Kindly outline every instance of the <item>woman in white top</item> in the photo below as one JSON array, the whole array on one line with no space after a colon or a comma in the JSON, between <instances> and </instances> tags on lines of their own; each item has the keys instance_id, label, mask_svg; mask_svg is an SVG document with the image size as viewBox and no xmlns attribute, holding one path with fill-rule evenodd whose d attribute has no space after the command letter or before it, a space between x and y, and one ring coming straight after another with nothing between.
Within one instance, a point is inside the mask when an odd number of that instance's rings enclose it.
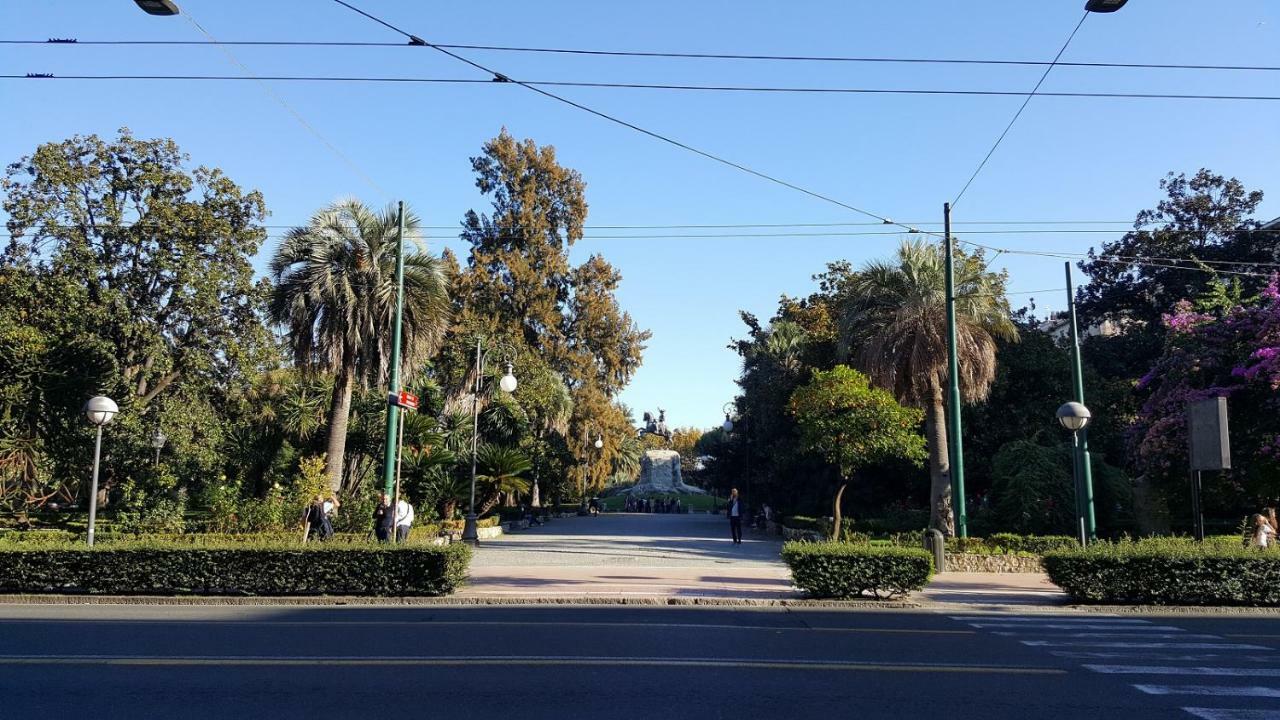
<instances>
[{"instance_id":1,"label":"woman in white top","mask_svg":"<svg viewBox=\"0 0 1280 720\"><path fill-rule=\"evenodd\" d=\"M414 520L414 511L411 505L402 497L397 504L395 517L396 531L396 542L401 543L408 539L411 527Z\"/></svg>"},{"instance_id":2,"label":"woman in white top","mask_svg":"<svg viewBox=\"0 0 1280 720\"><path fill-rule=\"evenodd\" d=\"M1252 543L1253 547L1265 549L1269 547L1275 542L1276 530L1270 523L1267 517L1257 513L1254 517L1254 533Z\"/></svg>"}]
</instances>

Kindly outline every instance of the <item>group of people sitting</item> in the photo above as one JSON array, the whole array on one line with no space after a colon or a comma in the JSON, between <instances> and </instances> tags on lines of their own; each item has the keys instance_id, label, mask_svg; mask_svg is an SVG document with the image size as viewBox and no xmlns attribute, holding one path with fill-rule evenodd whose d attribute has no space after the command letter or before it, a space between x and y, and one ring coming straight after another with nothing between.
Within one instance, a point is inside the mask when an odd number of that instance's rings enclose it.
<instances>
[{"instance_id":1,"label":"group of people sitting","mask_svg":"<svg viewBox=\"0 0 1280 720\"><path fill-rule=\"evenodd\" d=\"M664 498L652 499L627 497L625 505L625 512L634 513L682 513L684 509L679 498Z\"/></svg>"}]
</instances>

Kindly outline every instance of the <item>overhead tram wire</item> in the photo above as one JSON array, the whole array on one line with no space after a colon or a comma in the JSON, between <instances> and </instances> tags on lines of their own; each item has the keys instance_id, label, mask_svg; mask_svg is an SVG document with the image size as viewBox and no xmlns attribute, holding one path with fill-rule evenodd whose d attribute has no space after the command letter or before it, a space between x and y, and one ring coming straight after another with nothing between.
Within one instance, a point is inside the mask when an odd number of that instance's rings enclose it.
<instances>
[{"instance_id":1,"label":"overhead tram wire","mask_svg":"<svg viewBox=\"0 0 1280 720\"><path fill-rule=\"evenodd\" d=\"M411 44L429 47L485 73L498 82L513 83L546 97L679 148L756 177L880 221L885 224L902 227L911 232L922 232L917 229L895 222L889 218L828 196L687 144L669 136L658 133L530 84L518 80L462 56L448 49L432 45L425 40L363 10L343 0L333 1L407 38Z\"/></svg>"},{"instance_id":2,"label":"overhead tram wire","mask_svg":"<svg viewBox=\"0 0 1280 720\"><path fill-rule=\"evenodd\" d=\"M609 50L592 49L433 43L435 47L448 49L583 56L715 60L892 64L927 64L1041 67L1045 66L1091 68L1176 70L1280 72L1280 66L1215 64L1179 64L1161 63L1062 61L1054 63L1047 61L973 58L929 58L721 53ZM20 39L0 40L0 45L111 46L196 46L210 44L201 41L161 40L81 40L77 38L49 38L44 40ZM291 47L350 47L399 48L420 47L412 43L388 42L244 40L237 41L220 40L219 44L226 46Z\"/></svg>"},{"instance_id":3,"label":"overhead tram wire","mask_svg":"<svg viewBox=\"0 0 1280 720\"><path fill-rule=\"evenodd\" d=\"M1280 101L1280 95L1236 95L1197 93L1160 93L1081 91L1039 92L966 89L812 87L639 83L538 80L518 81L510 79L434 78L407 76L314 76L308 75L246 76L226 75L80 74L72 75L32 72L24 74L0 74L1 79L97 81L249 81L357 83L490 85L497 83L517 84L643 133L727 164L731 162L696 149L541 89L545 87L560 87L707 92L788 94L825 94L1008 97L1033 97L1221 101ZM739 168L752 174L757 172L744 167Z\"/></svg>"},{"instance_id":4,"label":"overhead tram wire","mask_svg":"<svg viewBox=\"0 0 1280 720\"><path fill-rule=\"evenodd\" d=\"M974 181L982 171L1022 114L1030 102L1067 49L1078 32L1088 18L1091 11L1086 10L1080 20L1054 58L1049 64L1032 90L1026 97L1017 111L958 194L950 203L952 210L958 204Z\"/></svg>"}]
</instances>

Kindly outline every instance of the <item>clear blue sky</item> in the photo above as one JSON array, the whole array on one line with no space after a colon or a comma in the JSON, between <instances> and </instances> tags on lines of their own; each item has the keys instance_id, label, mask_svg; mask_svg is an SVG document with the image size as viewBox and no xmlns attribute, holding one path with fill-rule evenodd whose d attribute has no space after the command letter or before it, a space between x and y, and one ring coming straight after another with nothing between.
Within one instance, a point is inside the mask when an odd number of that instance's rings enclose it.
<instances>
[{"instance_id":1,"label":"clear blue sky","mask_svg":"<svg viewBox=\"0 0 1280 720\"><path fill-rule=\"evenodd\" d=\"M858 222L866 218L724 167L509 85L271 84L271 88L386 191L373 189L256 83L106 82L0 80L0 159L9 163L45 141L128 126L141 137L172 136L197 163L220 166L239 184L264 191L275 226L302 223L316 208L345 195L378 204L403 197L432 225L455 226L467 209L487 207L474 188L468 158L501 129L556 147L561 162L580 171L588 183L589 225ZM1051 59L1079 19L1083 0L831 2L542 2L426 3L403 0L360 0L363 7L433 42L735 53ZM1022 100L1015 97L730 94L571 88L562 94L678 139L897 220L936 222ZM1169 170L1193 172L1203 165L1273 193L1259 214L1280 215L1280 103L1036 98L957 209L955 220L1126 220L1158 199L1157 181ZM576 260L599 251L624 273L620 302L653 336L643 367L622 397L637 413L662 405L676 425L712 426L734 392L739 360L725 345L743 332L738 309L769 317L780 294L807 295L812 275L833 259L863 260L892 253L899 235L830 238L588 239L573 249ZM1030 90L1039 68L583 58L471 51L467 54L519 79L779 85ZM1280 65L1280 6L1264 1L1134 0L1119 13L1089 17L1063 60ZM398 41L402 38L334 4L322 1L179 0L184 9L218 39ZM0 74L239 74L225 54L213 47L80 47L0 45ZM204 39L186 19L148 17L126 0L0 5L2 39ZM256 73L483 77L457 62L424 48L235 48L231 53ZM1280 74L1058 68L1042 90L1280 94ZM1014 291L1063 288L1061 260L1004 257L995 264L1009 270ZM1008 248L1083 251L1109 235L996 235L981 241ZM1063 292L1036 294L1041 311L1063 307ZM432 249L460 244L441 231Z\"/></svg>"}]
</instances>

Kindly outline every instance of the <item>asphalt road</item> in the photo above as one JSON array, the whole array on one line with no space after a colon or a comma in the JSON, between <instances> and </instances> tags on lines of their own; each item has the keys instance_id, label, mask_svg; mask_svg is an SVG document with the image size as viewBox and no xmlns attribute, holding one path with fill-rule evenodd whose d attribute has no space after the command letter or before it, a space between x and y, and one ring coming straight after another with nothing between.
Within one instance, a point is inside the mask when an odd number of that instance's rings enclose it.
<instances>
[{"instance_id":1,"label":"asphalt road","mask_svg":"<svg viewBox=\"0 0 1280 720\"><path fill-rule=\"evenodd\" d=\"M700 718L1080 718L1262 720L1280 718L1280 617L1173 618L1076 615L948 615L929 612L621 607L484 607L480 608L0 606L0 718L369 718Z\"/></svg>"}]
</instances>

